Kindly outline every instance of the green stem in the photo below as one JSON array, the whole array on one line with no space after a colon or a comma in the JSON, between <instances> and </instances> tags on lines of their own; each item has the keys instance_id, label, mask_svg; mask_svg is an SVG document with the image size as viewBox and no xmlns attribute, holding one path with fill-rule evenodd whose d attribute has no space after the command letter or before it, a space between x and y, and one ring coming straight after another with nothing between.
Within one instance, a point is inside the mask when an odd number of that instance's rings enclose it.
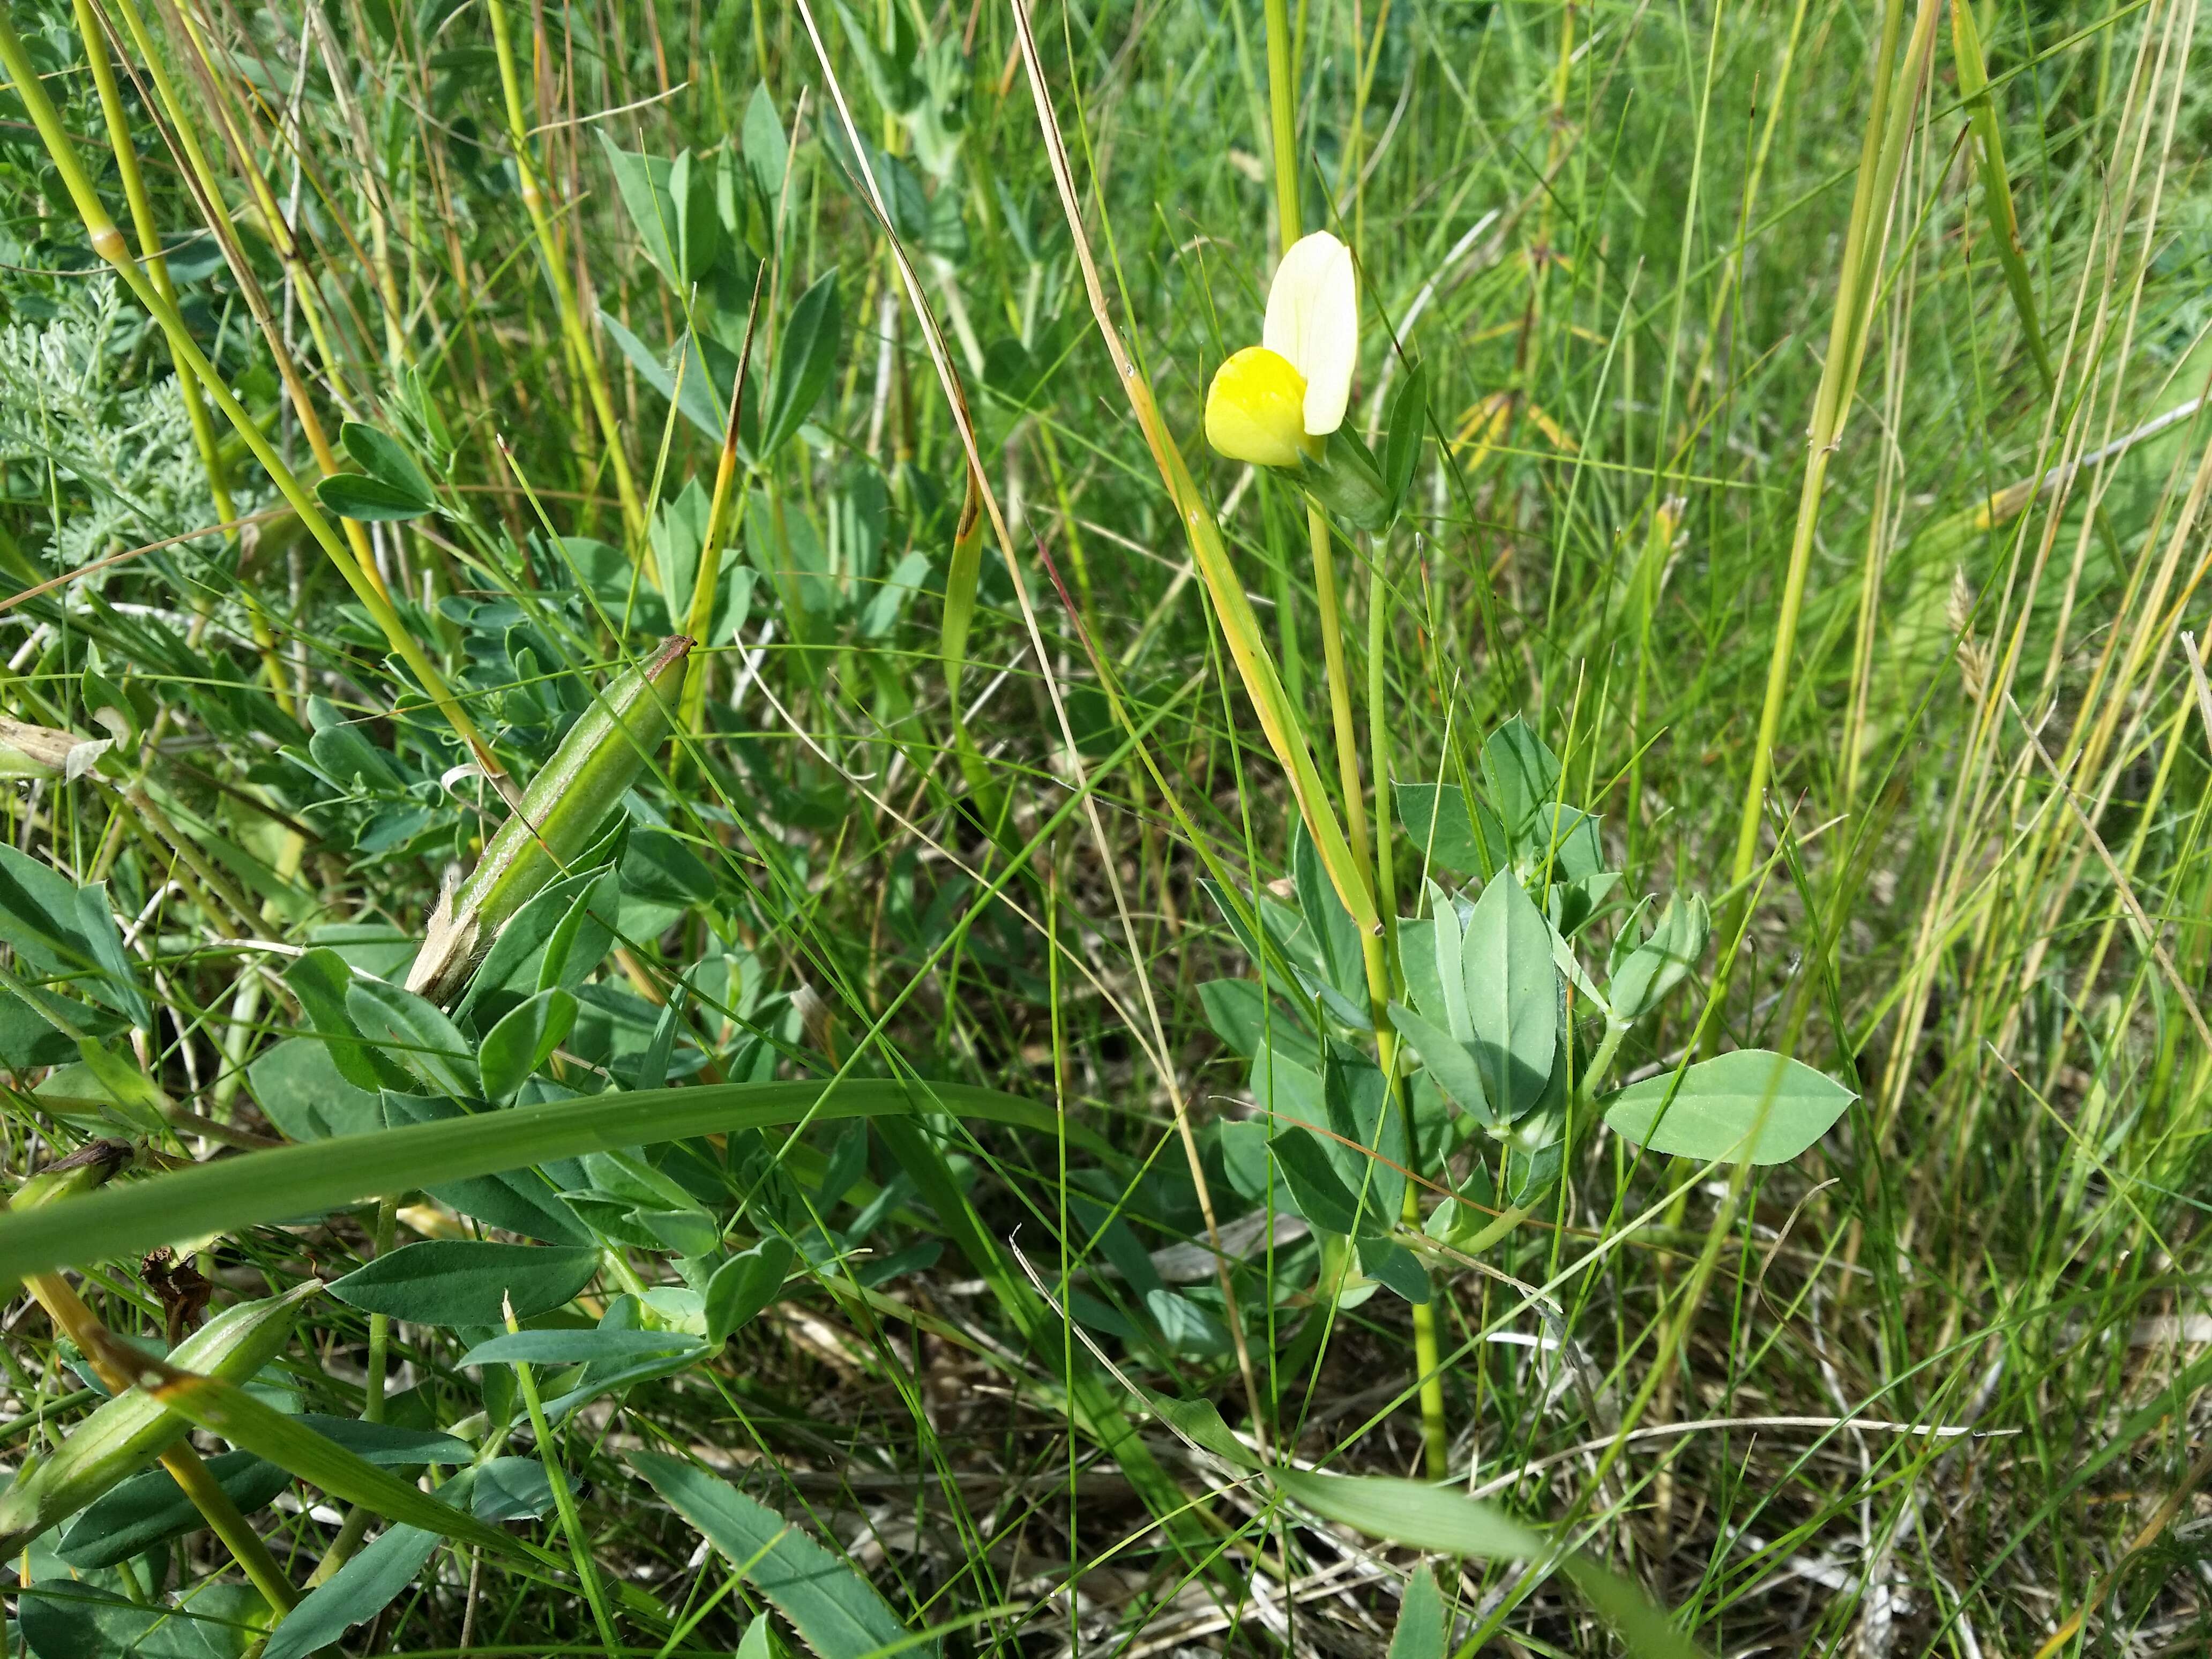
<instances>
[{"instance_id":1,"label":"green stem","mask_svg":"<svg viewBox=\"0 0 2212 1659\"><path fill-rule=\"evenodd\" d=\"M1268 69L1271 136L1273 142L1274 184L1282 245L1285 251L1298 237L1301 216L1298 199L1298 169L1295 149L1293 46L1285 0L1265 0L1265 24Z\"/></svg>"},{"instance_id":2,"label":"green stem","mask_svg":"<svg viewBox=\"0 0 2212 1659\"><path fill-rule=\"evenodd\" d=\"M317 501L280 456L260 427L233 396L222 377L193 341L176 306L166 299L142 270L99 197L10 21L0 13L0 64L21 97L98 255L108 263L164 331L175 357L186 366L264 470L439 710L489 769L497 768L490 750L382 591L367 576Z\"/></svg>"},{"instance_id":3,"label":"green stem","mask_svg":"<svg viewBox=\"0 0 2212 1659\"><path fill-rule=\"evenodd\" d=\"M1921 0L1907 53L1900 64L1897 54L1904 0L1888 0L1876 65L1874 107L1870 112L1829 342L1808 428L1808 454L1774 640L1760 720L1744 795L1731 881L1738 892L1724 935L1733 933L1758 855L1760 823L1782 715L1795 675L1795 646L1827 471L1849 413L1865 344L1869 316L1877 291L1885 226L1917 106L1917 94L1931 52L1939 0Z\"/></svg>"},{"instance_id":4,"label":"green stem","mask_svg":"<svg viewBox=\"0 0 2212 1659\"><path fill-rule=\"evenodd\" d=\"M531 1366L524 1362L515 1365L517 1382L530 1419L541 1461L545 1466L562 1527L586 1598L592 1612L602 1642L610 1654L619 1648L606 1601L582 1527L572 1492L562 1472ZM511 1333L520 1328L510 1309L505 1323Z\"/></svg>"},{"instance_id":5,"label":"green stem","mask_svg":"<svg viewBox=\"0 0 2212 1659\"><path fill-rule=\"evenodd\" d=\"M371 1313L368 1322L368 1347L362 1420L373 1423L384 1421L390 1326L389 1316ZM356 1504L348 1514L325 1558L310 1579L311 1588L325 1583L358 1551L373 1516L366 1507ZM373 1256L382 1256L392 1250L396 1224L397 1194L388 1194L379 1202L374 1225Z\"/></svg>"},{"instance_id":6,"label":"green stem","mask_svg":"<svg viewBox=\"0 0 2212 1659\"><path fill-rule=\"evenodd\" d=\"M624 451L619 424L590 331L584 325L574 282L570 278L545 208L529 143L529 131L515 67L509 24L502 0L486 0L520 189L556 299L561 323L604 438L634 556L643 559L647 544L645 512Z\"/></svg>"},{"instance_id":7,"label":"green stem","mask_svg":"<svg viewBox=\"0 0 2212 1659\"><path fill-rule=\"evenodd\" d=\"M278 1615L289 1612L301 1598L257 1533L194 1450L180 1443L162 1455L161 1463L187 1496L263 1597Z\"/></svg>"}]
</instances>

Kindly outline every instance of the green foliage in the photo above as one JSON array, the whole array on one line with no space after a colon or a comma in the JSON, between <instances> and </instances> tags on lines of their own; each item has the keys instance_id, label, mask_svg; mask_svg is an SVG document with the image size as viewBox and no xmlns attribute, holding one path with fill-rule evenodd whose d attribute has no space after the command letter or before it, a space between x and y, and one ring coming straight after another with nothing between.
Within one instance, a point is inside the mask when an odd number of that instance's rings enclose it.
<instances>
[{"instance_id":1,"label":"green foliage","mask_svg":"<svg viewBox=\"0 0 2212 1659\"><path fill-rule=\"evenodd\" d=\"M874 1655L1197 1650L1598 1652L2033 1650L2075 1616L2087 1648L2187 1648L2204 1623L2184 1494L2194 1479L2212 809L2196 681L2208 301L2202 39L2168 1L2094 15L1899 7L1146 7L1136 15L904 6L225 9L101 4L97 64L60 0L21 0L0 46L0 1277L46 1298L8 1307L0 1538L18 1570L9 1638L34 1656L496 1651ZM1198 437L1204 388L1228 345L1253 339L1285 236L1326 227L1354 251L1363 343L1344 420L1300 472L1245 477ZM212 385L103 264L88 198L140 253ZM143 1370L111 1400L87 1351Z\"/></svg>"}]
</instances>

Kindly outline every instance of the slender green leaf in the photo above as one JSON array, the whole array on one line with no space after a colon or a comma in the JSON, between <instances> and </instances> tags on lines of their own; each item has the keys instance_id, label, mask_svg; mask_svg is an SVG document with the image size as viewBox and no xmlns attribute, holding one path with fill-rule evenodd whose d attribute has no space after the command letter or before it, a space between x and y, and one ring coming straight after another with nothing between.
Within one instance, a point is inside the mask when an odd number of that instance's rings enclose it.
<instances>
[{"instance_id":1,"label":"slender green leaf","mask_svg":"<svg viewBox=\"0 0 2212 1659\"><path fill-rule=\"evenodd\" d=\"M712 1275L704 1295L708 1341L718 1346L757 1316L780 1293L794 1256L793 1247L782 1238L772 1235L721 1264Z\"/></svg>"},{"instance_id":2,"label":"slender green leaf","mask_svg":"<svg viewBox=\"0 0 2212 1659\"><path fill-rule=\"evenodd\" d=\"M434 486L413 457L392 437L371 425L349 421L341 427L341 443L369 477L428 509L437 503Z\"/></svg>"},{"instance_id":3,"label":"slender green leaf","mask_svg":"<svg viewBox=\"0 0 2212 1659\"><path fill-rule=\"evenodd\" d=\"M84 1197L0 1215L0 1278L141 1254L160 1245L325 1211L382 1194L629 1146L811 1121L902 1117L917 1109L934 1109L1053 1134L1060 1127L1054 1114L1030 1102L968 1085L908 1085L886 1079L849 1079L832 1086L816 1081L725 1085L605 1095L536 1104L216 1160L143 1181L121 1180ZM1102 1145L1070 1127L1071 1144Z\"/></svg>"},{"instance_id":4,"label":"slender green leaf","mask_svg":"<svg viewBox=\"0 0 2212 1659\"><path fill-rule=\"evenodd\" d=\"M398 1599L416 1580L441 1541L438 1533L409 1525L392 1526L301 1601L285 1617L270 1638L261 1659L302 1659L335 1644L348 1631L371 1620Z\"/></svg>"},{"instance_id":5,"label":"slender green leaf","mask_svg":"<svg viewBox=\"0 0 2212 1659\"><path fill-rule=\"evenodd\" d=\"M56 1542L57 1553L71 1565L82 1569L106 1568L142 1553L160 1541L206 1526L206 1519L167 1469L153 1469L124 1481L77 1516ZM241 1511L249 1514L266 1505L290 1483L287 1472L249 1452L232 1451L207 1459L207 1470Z\"/></svg>"},{"instance_id":6,"label":"slender green leaf","mask_svg":"<svg viewBox=\"0 0 2212 1659\"><path fill-rule=\"evenodd\" d=\"M500 1324L510 1307L516 1318L529 1318L564 1305L581 1291L599 1270L599 1252L585 1246L526 1246L471 1240L436 1240L416 1243L382 1255L328 1285L332 1297L364 1310L422 1324L445 1326Z\"/></svg>"},{"instance_id":7,"label":"slender green leaf","mask_svg":"<svg viewBox=\"0 0 2212 1659\"><path fill-rule=\"evenodd\" d=\"M678 1458L640 1450L629 1455L629 1462L688 1522L732 1562L761 1594L781 1611L821 1659L860 1659L910 1639L909 1632L865 1577L780 1516L722 1480ZM921 1656L934 1653L937 1644L927 1642L908 1650Z\"/></svg>"},{"instance_id":8,"label":"slender green leaf","mask_svg":"<svg viewBox=\"0 0 2212 1659\"><path fill-rule=\"evenodd\" d=\"M1558 1027L1559 974L1552 953L1552 929L1511 872L1502 872L1486 886L1468 923L1464 939L1463 971L1468 1018L1474 1034L1474 1054L1483 1072L1486 1099L1500 1121L1515 1121L1540 1102L1553 1070Z\"/></svg>"},{"instance_id":9,"label":"slender green leaf","mask_svg":"<svg viewBox=\"0 0 2212 1659\"><path fill-rule=\"evenodd\" d=\"M842 329L837 272L834 268L820 277L801 295L785 323L763 410L758 454L763 459L773 455L794 434L827 386L835 369Z\"/></svg>"},{"instance_id":10,"label":"slender green leaf","mask_svg":"<svg viewBox=\"0 0 2212 1659\"><path fill-rule=\"evenodd\" d=\"M678 1332L592 1328L524 1330L502 1334L475 1346L454 1362L464 1367L491 1364L563 1365L699 1352L705 1345L700 1338Z\"/></svg>"},{"instance_id":11,"label":"slender green leaf","mask_svg":"<svg viewBox=\"0 0 2212 1659\"><path fill-rule=\"evenodd\" d=\"M1386 1659L1443 1659L1448 1648L1444 1607L1431 1570L1425 1564L1416 1569L1407 1584Z\"/></svg>"},{"instance_id":12,"label":"slender green leaf","mask_svg":"<svg viewBox=\"0 0 2212 1659\"><path fill-rule=\"evenodd\" d=\"M367 522L404 522L427 516L434 508L405 490L368 475L340 472L326 476L315 483L315 495L323 506L343 518Z\"/></svg>"},{"instance_id":13,"label":"slender green leaf","mask_svg":"<svg viewBox=\"0 0 2212 1659\"><path fill-rule=\"evenodd\" d=\"M547 1060L574 1028L579 1006L574 994L556 986L539 992L507 1013L486 1034L477 1059L485 1095L501 1101L514 1094Z\"/></svg>"}]
</instances>

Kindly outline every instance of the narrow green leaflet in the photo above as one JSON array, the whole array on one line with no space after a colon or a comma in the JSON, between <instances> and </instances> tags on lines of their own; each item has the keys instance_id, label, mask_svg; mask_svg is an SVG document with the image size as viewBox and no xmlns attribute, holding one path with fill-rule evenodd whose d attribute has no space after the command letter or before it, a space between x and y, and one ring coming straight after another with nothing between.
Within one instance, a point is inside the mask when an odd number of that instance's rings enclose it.
<instances>
[{"instance_id":1,"label":"narrow green leaflet","mask_svg":"<svg viewBox=\"0 0 2212 1659\"><path fill-rule=\"evenodd\" d=\"M381 480L364 475L342 472L327 476L316 483L315 493L321 504L341 517L367 522L403 522L427 516L434 507Z\"/></svg>"},{"instance_id":2,"label":"narrow green leaflet","mask_svg":"<svg viewBox=\"0 0 2212 1659\"><path fill-rule=\"evenodd\" d=\"M1670 899L1646 940L1627 950L1617 949L1609 969L1607 999L1614 1021L1626 1024L1655 1008L1703 957L1710 929L1710 916L1702 897L1677 894Z\"/></svg>"},{"instance_id":3,"label":"narrow green leaflet","mask_svg":"<svg viewBox=\"0 0 2212 1659\"><path fill-rule=\"evenodd\" d=\"M925 1109L1054 1133L1055 1116L1036 1103L970 1085L908 1085L890 1079L849 1079L833 1086L817 1081L723 1085L609 1094L526 1106L221 1159L142 1181L119 1181L87 1196L0 1215L0 1280L60 1267L138 1255L157 1246L325 1211L374 1197L604 1151L796 1122L902 1117Z\"/></svg>"},{"instance_id":4,"label":"narrow green leaflet","mask_svg":"<svg viewBox=\"0 0 2212 1659\"><path fill-rule=\"evenodd\" d=\"M1620 1091L1605 1100L1604 1120L1617 1133L1656 1152L1702 1160L1735 1159L1764 1165L1787 1162L1806 1151L1832 1127L1856 1095L1854 1091L1797 1060L1768 1050L1738 1050L1690 1066L1686 1072L1654 1077Z\"/></svg>"},{"instance_id":5,"label":"narrow green leaflet","mask_svg":"<svg viewBox=\"0 0 2212 1659\"><path fill-rule=\"evenodd\" d=\"M497 1363L567 1365L652 1356L697 1352L705 1346L700 1338L678 1332L591 1328L570 1330L526 1330L502 1334L473 1346L455 1363L465 1367Z\"/></svg>"},{"instance_id":6,"label":"narrow green leaflet","mask_svg":"<svg viewBox=\"0 0 2212 1659\"><path fill-rule=\"evenodd\" d=\"M368 1462L389 1466L418 1466L433 1462L453 1466L467 1463L475 1456L475 1449L467 1443L436 1430L412 1428L398 1424L303 1412L293 1418Z\"/></svg>"},{"instance_id":7,"label":"narrow green leaflet","mask_svg":"<svg viewBox=\"0 0 2212 1659\"><path fill-rule=\"evenodd\" d=\"M408 1590L441 1541L439 1533L412 1525L394 1525L296 1605L274 1632L260 1659L302 1659L334 1644L348 1630L367 1622ZM438 1491L441 1501L465 1504L478 1520L491 1522L541 1516L554 1499L544 1465L533 1459L506 1457L462 1470Z\"/></svg>"},{"instance_id":8,"label":"narrow green leaflet","mask_svg":"<svg viewBox=\"0 0 2212 1659\"><path fill-rule=\"evenodd\" d=\"M781 1291L795 1255L792 1246L786 1240L771 1236L717 1267L707 1286L704 1299L708 1341L718 1346L761 1312Z\"/></svg>"},{"instance_id":9,"label":"narrow green leaflet","mask_svg":"<svg viewBox=\"0 0 2212 1659\"><path fill-rule=\"evenodd\" d=\"M497 1022L485 1036L477 1058L484 1092L489 1098L502 1101L515 1093L568 1036L574 1024L579 1006L572 993L556 986L537 993Z\"/></svg>"},{"instance_id":10,"label":"narrow green leaflet","mask_svg":"<svg viewBox=\"0 0 2212 1659\"><path fill-rule=\"evenodd\" d=\"M150 1006L138 986L108 906L105 883L80 889L46 865L7 845L0 843L0 937L18 952L19 970L75 981L78 988L145 1030L153 1024Z\"/></svg>"},{"instance_id":11,"label":"narrow green leaflet","mask_svg":"<svg viewBox=\"0 0 2212 1659\"><path fill-rule=\"evenodd\" d=\"M374 1617L411 1585L441 1541L436 1532L401 1524L387 1529L291 1609L271 1635L261 1659L302 1659L335 1644L349 1630Z\"/></svg>"},{"instance_id":12,"label":"narrow green leaflet","mask_svg":"<svg viewBox=\"0 0 2212 1659\"><path fill-rule=\"evenodd\" d=\"M189 1606L141 1605L100 1587L63 1579L18 1591L16 1632L36 1659L240 1659L255 1635L252 1620L264 1607L257 1594L244 1585L213 1584L191 1595Z\"/></svg>"},{"instance_id":13,"label":"narrow green leaflet","mask_svg":"<svg viewBox=\"0 0 2212 1659\"><path fill-rule=\"evenodd\" d=\"M1493 1507L1448 1487L1379 1476L1343 1476L1274 1468L1269 1474L1286 1495L1318 1515L1373 1536L1448 1555L1537 1562L1547 1560L1553 1547L1540 1534ZM1570 1554L1558 1563L1558 1569L1571 1580L1617 1629L1637 1659L1704 1659L1704 1651L1631 1583L1583 1555Z\"/></svg>"},{"instance_id":14,"label":"narrow green leaflet","mask_svg":"<svg viewBox=\"0 0 2212 1659\"><path fill-rule=\"evenodd\" d=\"M834 374L842 327L836 270L833 268L811 285L793 307L784 325L762 418L758 454L763 460L771 456L798 431Z\"/></svg>"},{"instance_id":15,"label":"narrow green leaflet","mask_svg":"<svg viewBox=\"0 0 2212 1659\"><path fill-rule=\"evenodd\" d=\"M1342 1237L1358 1231L1362 1222L1388 1226L1388 1218L1363 1211L1358 1194L1347 1188L1319 1139L1309 1130L1293 1127L1277 1134L1268 1143L1297 1209L1314 1225Z\"/></svg>"},{"instance_id":16,"label":"narrow green leaflet","mask_svg":"<svg viewBox=\"0 0 2212 1659\"><path fill-rule=\"evenodd\" d=\"M858 1659L910 1641L910 1633L866 1577L780 1515L687 1462L661 1454L639 1451L629 1454L629 1462L683 1517L734 1563L746 1579L785 1615L820 1659ZM937 1644L927 1642L907 1650L919 1656L933 1655Z\"/></svg>"},{"instance_id":17,"label":"narrow green leaflet","mask_svg":"<svg viewBox=\"0 0 2212 1659\"><path fill-rule=\"evenodd\" d=\"M372 425L349 421L341 427L341 442L349 455L371 478L428 509L436 504L434 485L416 460L396 439Z\"/></svg>"},{"instance_id":18,"label":"narrow green leaflet","mask_svg":"<svg viewBox=\"0 0 2212 1659\"><path fill-rule=\"evenodd\" d=\"M153 1469L124 1481L76 1517L57 1541L57 1553L74 1568L106 1568L140 1553L161 1541L206 1526L205 1518L167 1469ZM233 1451L207 1459L207 1470L242 1512L250 1514L267 1504L290 1483L287 1473L250 1452Z\"/></svg>"},{"instance_id":19,"label":"narrow green leaflet","mask_svg":"<svg viewBox=\"0 0 2212 1659\"><path fill-rule=\"evenodd\" d=\"M762 196L772 201L782 191L789 159L789 145L772 98L765 84L757 85L747 106L742 125L742 147L745 162Z\"/></svg>"},{"instance_id":20,"label":"narrow green leaflet","mask_svg":"<svg viewBox=\"0 0 2212 1659\"><path fill-rule=\"evenodd\" d=\"M1458 1105L1486 1125L1495 1122L1480 1067L1470 1048L1444 1030L1399 1004L1392 1003L1389 1011L1393 1025L1420 1060L1439 1088Z\"/></svg>"},{"instance_id":21,"label":"narrow green leaflet","mask_svg":"<svg viewBox=\"0 0 2212 1659\"><path fill-rule=\"evenodd\" d=\"M1510 872L1503 872L1486 887L1466 926L1463 969L1468 1018L1474 1035L1474 1051L1492 1110L1502 1121L1514 1121L1540 1102L1552 1073L1558 1030L1559 973L1553 957L1551 931L1544 917Z\"/></svg>"},{"instance_id":22,"label":"narrow green leaflet","mask_svg":"<svg viewBox=\"0 0 2212 1659\"><path fill-rule=\"evenodd\" d=\"M1448 1649L1444 1607L1432 1572L1425 1564L1417 1568L1408 1583L1401 1604L1401 1611L1388 1651L1387 1659L1443 1659Z\"/></svg>"},{"instance_id":23,"label":"narrow green leaflet","mask_svg":"<svg viewBox=\"0 0 2212 1659\"><path fill-rule=\"evenodd\" d=\"M329 1285L332 1296L363 1310L429 1326L501 1324L509 1307L517 1318L528 1318L565 1305L589 1284L600 1267L599 1251L588 1246L524 1246L471 1240L434 1240L415 1243L386 1253Z\"/></svg>"}]
</instances>

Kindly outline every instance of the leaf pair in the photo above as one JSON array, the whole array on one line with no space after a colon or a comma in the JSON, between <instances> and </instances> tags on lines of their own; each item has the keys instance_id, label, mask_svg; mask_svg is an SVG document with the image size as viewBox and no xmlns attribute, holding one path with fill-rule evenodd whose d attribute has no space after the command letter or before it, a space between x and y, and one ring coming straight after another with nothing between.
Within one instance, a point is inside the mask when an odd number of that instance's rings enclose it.
<instances>
[{"instance_id":1,"label":"leaf pair","mask_svg":"<svg viewBox=\"0 0 2212 1659\"><path fill-rule=\"evenodd\" d=\"M334 473L317 482L316 495L325 507L345 518L368 521L398 522L419 519L438 509L438 500L431 479L398 440L374 427L349 420L342 427L341 441L348 454L363 469L361 473Z\"/></svg>"},{"instance_id":2,"label":"leaf pair","mask_svg":"<svg viewBox=\"0 0 2212 1659\"><path fill-rule=\"evenodd\" d=\"M672 160L623 151L602 131L599 137L617 186L647 258L679 294L702 280L719 256L723 245L723 227L715 198L714 180L709 167L684 149Z\"/></svg>"},{"instance_id":3,"label":"leaf pair","mask_svg":"<svg viewBox=\"0 0 2212 1659\"><path fill-rule=\"evenodd\" d=\"M1560 975L1554 957L1553 928L1510 871L1492 878L1467 916L1433 884L1430 889L1433 915L1425 924L1407 924L1400 930L1406 977L1421 1008L1391 1004L1391 1021L1449 1099L1487 1126L1517 1123L1543 1102L1554 1073L1560 1030Z\"/></svg>"},{"instance_id":4,"label":"leaf pair","mask_svg":"<svg viewBox=\"0 0 2212 1659\"><path fill-rule=\"evenodd\" d=\"M757 465L765 465L796 435L833 377L843 331L837 271L833 268L809 286L783 319L765 392L757 390L757 369L750 373L739 410L738 447ZM702 434L718 445L726 436L730 389L738 370L737 356L712 340L685 332L677 353L685 360L681 384L672 365L611 313L601 312L601 324L641 379L678 409Z\"/></svg>"}]
</instances>

